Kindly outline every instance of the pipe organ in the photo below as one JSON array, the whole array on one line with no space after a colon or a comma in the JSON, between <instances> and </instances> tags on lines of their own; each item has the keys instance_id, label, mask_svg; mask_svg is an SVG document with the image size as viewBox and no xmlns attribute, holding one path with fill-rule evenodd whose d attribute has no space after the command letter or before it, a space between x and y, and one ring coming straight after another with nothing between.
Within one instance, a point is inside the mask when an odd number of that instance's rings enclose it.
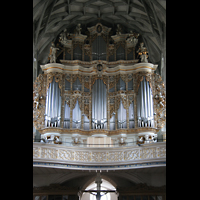
<instances>
[{"instance_id":1,"label":"pipe organ","mask_svg":"<svg viewBox=\"0 0 200 200\"><path fill-rule=\"evenodd\" d=\"M34 125L41 134L43 139L56 137L55 144L58 140L65 142L73 138L76 144L94 140L89 138L93 137L95 138L104 137L111 138L101 141L119 141L120 137L126 138L127 141L134 137L138 143L155 142L156 134L164 125L166 113L165 108L165 87L161 77L155 71L158 66L148 62L140 62L140 60L135 58L135 50L136 44L131 43L130 37L137 39L134 35L124 34L111 36L110 33L111 28L106 27L99 23L96 26L89 28L89 35L75 34L71 34L70 42L66 41L60 44L65 44L62 48L64 49L62 53L69 52L67 53L73 55L76 60L70 59L60 59L60 63L49 63L41 66L43 73L38 76L34 83L33 100L33 113ZM134 56L128 56L131 50ZM128 60L127 57L134 58L133 60ZM114 44L110 44L111 38ZM66 54L62 57L66 58Z\"/></svg>"}]
</instances>

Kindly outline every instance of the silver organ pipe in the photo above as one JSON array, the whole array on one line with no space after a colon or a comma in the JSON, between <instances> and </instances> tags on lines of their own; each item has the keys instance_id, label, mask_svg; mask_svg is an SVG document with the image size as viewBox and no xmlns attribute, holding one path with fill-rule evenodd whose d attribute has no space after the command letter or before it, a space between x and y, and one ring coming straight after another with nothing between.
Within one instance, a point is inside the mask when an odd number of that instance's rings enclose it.
<instances>
[{"instance_id":1,"label":"silver organ pipe","mask_svg":"<svg viewBox=\"0 0 200 200\"><path fill-rule=\"evenodd\" d=\"M120 105L118 111L118 128L126 128L126 109L124 109L122 102L122 100L120 100Z\"/></svg>"},{"instance_id":2,"label":"silver organ pipe","mask_svg":"<svg viewBox=\"0 0 200 200\"><path fill-rule=\"evenodd\" d=\"M47 127L48 117L48 109L49 95L49 90L47 89L46 101L45 112L45 127Z\"/></svg>"},{"instance_id":3,"label":"silver organ pipe","mask_svg":"<svg viewBox=\"0 0 200 200\"><path fill-rule=\"evenodd\" d=\"M93 100L92 105L92 128L95 129L106 129L107 127L107 102L106 87L102 80L101 79L97 79L93 86L92 97Z\"/></svg>"},{"instance_id":4,"label":"silver organ pipe","mask_svg":"<svg viewBox=\"0 0 200 200\"><path fill-rule=\"evenodd\" d=\"M135 127L134 122L134 102L132 102L129 107L129 128L134 128Z\"/></svg>"},{"instance_id":5,"label":"silver organ pipe","mask_svg":"<svg viewBox=\"0 0 200 200\"><path fill-rule=\"evenodd\" d=\"M153 107L153 97L151 87L150 89L150 97L151 107L150 105L151 109L151 119L152 117L151 122L151 127L154 127L154 120Z\"/></svg>"},{"instance_id":6,"label":"silver organ pipe","mask_svg":"<svg viewBox=\"0 0 200 200\"><path fill-rule=\"evenodd\" d=\"M148 118L147 113L148 106L147 103L147 94L146 85L146 81L145 76L143 80L144 92L144 126L147 127L147 116Z\"/></svg>"},{"instance_id":7,"label":"silver organ pipe","mask_svg":"<svg viewBox=\"0 0 200 200\"><path fill-rule=\"evenodd\" d=\"M81 124L81 111L79 106L78 99L77 99L75 107L73 110L73 114L72 112L73 116L72 117L73 119L73 124L72 128L80 128Z\"/></svg>"},{"instance_id":8,"label":"silver organ pipe","mask_svg":"<svg viewBox=\"0 0 200 200\"><path fill-rule=\"evenodd\" d=\"M52 98L51 111L51 126L53 126L54 118L54 109L55 103L54 99L55 95L55 78L53 77L52 91Z\"/></svg>"},{"instance_id":9,"label":"silver organ pipe","mask_svg":"<svg viewBox=\"0 0 200 200\"><path fill-rule=\"evenodd\" d=\"M61 94L60 88L58 91L59 102L58 100L58 112L57 117L58 115L58 127L60 127L61 117L61 104L62 100L61 96L60 92Z\"/></svg>"},{"instance_id":10,"label":"silver organ pipe","mask_svg":"<svg viewBox=\"0 0 200 200\"><path fill-rule=\"evenodd\" d=\"M55 88L55 105L58 105L58 91L57 87L58 83L55 82L54 86ZM57 117L57 106L54 106L54 120L55 126L56 128L58 124L56 123L58 123L57 120L58 122Z\"/></svg>"},{"instance_id":11,"label":"silver organ pipe","mask_svg":"<svg viewBox=\"0 0 200 200\"><path fill-rule=\"evenodd\" d=\"M137 100L137 109L138 123L138 127L154 127L153 110L153 101L152 92L148 81L145 80L145 77L143 77L143 81L141 81L138 91Z\"/></svg>"},{"instance_id":12,"label":"silver organ pipe","mask_svg":"<svg viewBox=\"0 0 200 200\"><path fill-rule=\"evenodd\" d=\"M150 82L146 81L147 93L147 98L148 112L148 121L147 121L149 128L150 126L150 117L151 119L150 112L151 108L150 103L150 96L149 87L149 83Z\"/></svg>"},{"instance_id":13,"label":"silver organ pipe","mask_svg":"<svg viewBox=\"0 0 200 200\"><path fill-rule=\"evenodd\" d=\"M66 102L65 103L65 109L64 122L64 128L65 128L69 129L70 127L70 108Z\"/></svg>"},{"instance_id":14,"label":"silver organ pipe","mask_svg":"<svg viewBox=\"0 0 200 200\"><path fill-rule=\"evenodd\" d=\"M60 90L58 86L58 83L55 82L55 78L53 76L53 81L49 84L49 88L47 90L46 100L45 119L45 126L48 127L60 127L60 122L58 123L60 115L61 115L61 101Z\"/></svg>"},{"instance_id":15,"label":"silver organ pipe","mask_svg":"<svg viewBox=\"0 0 200 200\"><path fill-rule=\"evenodd\" d=\"M143 128L144 123L143 125L144 115L144 97L143 90L143 86L142 82L140 83L141 89L141 122L143 124L141 124Z\"/></svg>"},{"instance_id":16,"label":"silver organ pipe","mask_svg":"<svg viewBox=\"0 0 200 200\"><path fill-rule=\"evenodd\" d=\"M138 90L137 101L137 111L138 123L138 127L142 126L141 125L141 111L140 113L141 109L141 100L140 96L141 98L140 86Z\"/></svg>"},{"instance_id":17,"label":"silver organ pipe","mask_svg":"<svg viewBox=\"0 0 200 200\"><path fill-rule=\"evenodd\" d=\"M51 105L52 97L51 99L52 91L52 83L49 84L49 90L48 88L49 92L49 96L48 107L48 127L50 127L51 119Z\"/></svg>"},{"instance_id":18,"label":"silver organ pipe","mask_svg":"<svg viewBox=\"0 0 200 200\"><path fill-rule=\"evenodd\" d=\"M85 114L84 117L84 130L89 130L89 120Z\"/></svg>"}]
</instances>

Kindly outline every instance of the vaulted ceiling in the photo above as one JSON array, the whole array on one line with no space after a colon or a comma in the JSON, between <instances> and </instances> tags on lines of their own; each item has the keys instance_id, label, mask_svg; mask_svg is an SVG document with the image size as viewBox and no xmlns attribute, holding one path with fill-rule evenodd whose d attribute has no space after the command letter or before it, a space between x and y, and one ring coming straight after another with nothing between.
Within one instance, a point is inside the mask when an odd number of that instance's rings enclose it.
<instances>
[{"instance_id":1,"label":"vaulted ceiling","mask_svg":"<svg viewBox=\"0 0 200 200\"><path fill-rule=\"evenodd\" d=\"M33 0L33 56L41 63L46 63L50 46L52 41L55 41L56 37L66 28L72 31L78 23L81 23L83 29L94 25L99 22L106 26L111 27L115 34L116 24L120 24L123 28L124 32L130 32L130 30L139 33L149 52L149 58L151 62L159 63L163 55L165 59L165 47L166 17L166 0Z\"/></svg>"}]
</instances>

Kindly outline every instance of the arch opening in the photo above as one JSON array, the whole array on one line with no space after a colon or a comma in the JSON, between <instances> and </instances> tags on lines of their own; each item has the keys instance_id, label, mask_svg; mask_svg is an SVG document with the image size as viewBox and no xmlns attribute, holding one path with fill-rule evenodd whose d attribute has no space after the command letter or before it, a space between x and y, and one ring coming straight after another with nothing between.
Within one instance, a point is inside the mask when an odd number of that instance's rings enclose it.
<instances>
[{"instance_id":1,"label":"arch opening","mask_svg":"<svg viewBox=\"0 0 200 200\"><path fill-rule=\"evenodd\" d=\"M117 200L118 198L117 194L114 192L100 192L100 196L101 196L100 200ZM100 190L108 191L109 190L116 190L116 188L108 181L104 179L101 179L101 185ZM88 192L83 192L81 199L82 200L94 200L98 199L96 197L96 192L92 192L92 194ZM94 180L93 182L88 185L85 190L97 190L97 185Z\"/></svg>"}]
</instances>

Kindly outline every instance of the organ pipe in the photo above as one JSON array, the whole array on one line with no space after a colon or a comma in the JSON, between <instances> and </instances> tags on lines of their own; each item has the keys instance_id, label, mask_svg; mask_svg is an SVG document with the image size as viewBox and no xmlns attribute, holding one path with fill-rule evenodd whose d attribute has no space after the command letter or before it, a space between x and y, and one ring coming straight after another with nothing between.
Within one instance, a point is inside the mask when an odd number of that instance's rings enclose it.
<instances>
[{"instance_id":1,"label":"organ pipe","mask_svg":"<svg viewBox=\"0 0 200 200\"><path fill-rule=\"evenodd\" d=\"M151 89L148 81L145 80L145 77L143 77L143 79L140 84L138 91L137 100L137 109L138 123L138 127L154 127L153 114L153 98Z\"/></svg>"},{"instance_id":2,"label":"organ pipe","mask_svg":"<svg viewBox=\"0 0 200 200\"><path fill-rule=\"evenodd\" d=\"M147 100L146 87L146 83L145 76L143 80L144 92L144 114L145 120L147 117Z\"/></svg>"},{"instance_id":3,"label":"organ pipe","mask_svg":"<svg viewBox=\"0 0 200 200\"><path fill-rule=\"evenodd\" d=\"M61 101L60 90L58 86L58 83L55 82L55 78L53 76L53 81L49 84L49 88L47 90L46 99L45 120L45 126L48 127L52 126L54 127L58 127L60 126L61 108Z\"/></svg>"},{"instance_id":4,"label":"organ pipe","mask_svg":"<svg viewBox=\"0 0 200 200\"><path fill-rule=\"evenodd\" d=\"M144 97L143 90L143 84L142 83L140 84L141 90L141 118L144 118L144 100L143 95Z\"/></svg>"},{"instance_id":5,"label":"organ pipe","mask_svg":"<svg viewBox=\"0 0 200 200\"><path fill-rule=\"evenodd\" d=\"M92 97L92 118L93 126L92 124L93 129L100 128L104 128L104 130L107 126L107 102L106 87L102 80L101 79L97 79L93 86Z\"/></svg>"}]
</instances>

